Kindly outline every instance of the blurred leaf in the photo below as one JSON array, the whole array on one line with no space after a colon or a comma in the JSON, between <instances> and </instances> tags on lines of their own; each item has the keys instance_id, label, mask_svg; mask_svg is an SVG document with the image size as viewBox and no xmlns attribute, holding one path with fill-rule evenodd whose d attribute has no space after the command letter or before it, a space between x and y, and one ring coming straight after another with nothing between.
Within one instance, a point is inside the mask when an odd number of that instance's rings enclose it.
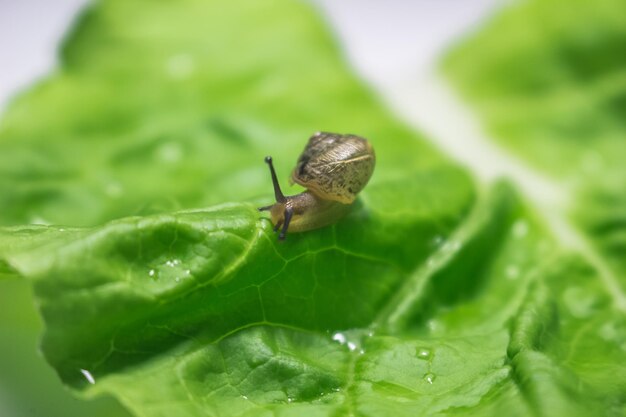
<instances>
[{"instance_id":1,"label":"blurred leaf","mask_svg":"<svg viewBox=\"0 0 626 417\"><path fill-rule=\"evenodd\" d=\"M7 227L0 230L0 257L6 269L31 278L45 325L43 353L65 383L86 397L111 392L137 416L256 415L306 416L525 415L574 416L624 413L626 319L613 308L619 293L598 277L598 272L578 256L563 252L509 184L500 184L487 193L476 189L468 175L394 120L346 68L327 33L307 5L286 0L218 2L187 0L179 3L111 0L100 3L85 14L65 46L61 72L13 103L0 132L0 219ZM281 244L255 207L270 202L271 185L261 157L272 154L284 179L308 137L315 130L354 132L370 138L377 152L377 170L351 213L332 227L290 236ZM84 227L28 226L24 223L49 223Z\"/></svg>"},{"instance_id":2,"label":"blurred leaf","mask_svg":"<svg viewBox=\"0 0 626 417\"><path fill-rule=\"evenodd\" d=\"M566 4L557 0L540 1L534 0L506 9L477 34L464 42L447 57L445 69L452 80L475 107L491 134L503 146L542 172L556 179L573 194L570 206L571 218L589 239L621 282L626 285L626 142L626 8L623 0L604 0L593 2L574 0Z\"/></svg>"},{"instance_id":3,"label":"blurred leaf","mask_svg":"<svg viewBox=\"0 0 626 417\"><path fill-rule=\"evenodd\" d=\"M33 303L32 289L29 282L22 280L7 280L0 283L0 341L0 395L0 415L9 417L34 416L59 417L120 417L129 415L120 405L109 396L88 401L79 399L58 382L58 378L37 350L38 340L43 326Z\"/></svg>"}]
</instances>

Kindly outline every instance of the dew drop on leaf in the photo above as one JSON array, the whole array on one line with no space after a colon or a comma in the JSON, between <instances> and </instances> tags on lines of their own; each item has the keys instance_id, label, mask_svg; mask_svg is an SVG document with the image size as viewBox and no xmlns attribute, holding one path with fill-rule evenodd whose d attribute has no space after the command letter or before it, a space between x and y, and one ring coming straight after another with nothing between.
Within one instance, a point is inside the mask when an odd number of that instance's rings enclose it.
<instances>
[{"instance_id":1,"label":"dew drop on leaf","mask_svg":"<svg viewBox=\"0 0 626 417\"><path fill-rule=\"evenodd\" d=\"M425 374L424 373L423 380L432 385L436 378L436 376L434 373L430 372L429 372Z\"/></svg>"},{"instance_id":2,"label":"dew drop on leaf","mask_svg":"<svg viewBox=\"0 0 626 417\"><path fill-rule=\"evenodd\" d=\"M433 354L431 350L427 348L417 348L416 354L417 358L423 360L429 360L432 358Z\"/></svg>"},{"instance_id":3,"label":"dew drop on leaf","mask_svg":"<svg viewBox=\"0 0 626 417\"><path fill-rule=\"evenodd\" d=\"M88 382L93 385L94 383L95 385L95 379L91 373L90 371L84 369L80 369L80 371Z\"/></svg>"},{"instance_id":4,"label":"dew drop on leaf","mask_svg":"<svg viewBox=\"0 0 626 417\"><path fill-rule=\"evenodd\" d=\"M180 260L176 259L172 260L168 260L166 263L166 265L170 267L174 267L179 264L180 264Z\"/></svg>"},{"instance_id":5,"label":"dew drop on leaf","mask_svg":"<svg viewBox=\"0 0 626 417\"><path fill-rule=\"evenodd\" d=\"M340 344L344 344L346 342L346 338L344 334L342 333L338 332L334 334L333 333L332 340L335 341L336 341L340 343Z\"/></svg>"},{"instance_id":6,"label":"dew drop on leaf","mask_svg":"<svg viewBox=\"0 0 626 417\"><path fill-rule=\"evenodd\" d=\"M35 215L31 217L29 221L30 224L39 225L50 225L51 223L47 220L39 216Z\"/></svg>"}]
</instances>

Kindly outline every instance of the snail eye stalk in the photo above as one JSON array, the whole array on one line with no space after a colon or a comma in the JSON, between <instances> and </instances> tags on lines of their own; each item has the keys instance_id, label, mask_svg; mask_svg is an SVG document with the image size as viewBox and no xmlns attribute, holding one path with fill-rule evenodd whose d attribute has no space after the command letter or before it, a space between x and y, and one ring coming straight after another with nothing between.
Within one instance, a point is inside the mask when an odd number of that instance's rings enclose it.
<instances>
[{"instance_id":1,"label":"snail eye stalk","mask_svg":"<svg viewBox=\"0 0 626 417\"><path fill-rule=\"evenodd\" d=\"M273 185L274 189L275 197L276 201L280 203L285 203L286 199L280 187L275 170L273 165L273 161L271 156L266 156L265 161L269 167Z\"/></svg>"}]
</instances>

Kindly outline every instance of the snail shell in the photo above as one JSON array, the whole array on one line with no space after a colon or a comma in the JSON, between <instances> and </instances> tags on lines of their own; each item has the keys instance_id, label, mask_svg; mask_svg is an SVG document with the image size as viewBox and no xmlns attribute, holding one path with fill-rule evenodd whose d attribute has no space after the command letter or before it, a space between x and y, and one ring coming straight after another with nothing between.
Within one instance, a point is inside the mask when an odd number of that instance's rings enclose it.
<instances>
[{"instance_id":1,"label":"snail shell","mask_svg":"<svg viewBox=\"0 0 626 417\"><path fill-rule=\"evenodd\" d=\"M297 164L292 173L292 181L305 187L312 193L321 198L347 204L354 202L358 193L365 187L373 172L375 164L375 156L373 148L367 140L358 136L349 134L345 135L323 132L319 132L312 136L298 160Z\"/></svg>"}]
</instances>

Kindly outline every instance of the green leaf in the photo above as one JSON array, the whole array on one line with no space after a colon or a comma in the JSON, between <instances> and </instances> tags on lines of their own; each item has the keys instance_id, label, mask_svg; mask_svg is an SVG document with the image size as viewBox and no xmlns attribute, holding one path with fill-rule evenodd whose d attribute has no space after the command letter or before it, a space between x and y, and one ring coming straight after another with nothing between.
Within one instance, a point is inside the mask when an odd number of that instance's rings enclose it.
<instances>
[{"instance_id":1,"label":"green leaf","mask_svg":"<svg viewBox=\"0 0 626 417\"><path fill-rule=\"evenodd\" d=\"M622 286L626 285L626 181L626 141L622 140L626 132L626 53L626 13L621 0L604 0L592 3L581 0L570 2L565 12L562 2L556 0L542 1L535 0L526 2L506 10L488 24L486 28L466 41L448 56L445 63L445 71L473 105L491 134L501 145L556 181L560 187L569 191L569 216L621 282Z\"/></svg>"},{"instance_id":2,"label":"green leaf","mask_svg":"<svg viewBox=\"0 0 626 417\"><path fill-rule=\"evenodd\" d=\"M605 399L620 394L626 382L623 372L612 375L612 385L605 385L605 367L623 360L624 320L615 318L605 290L593 270L576 260L555 253L540 226L527 216L508 187L499 187L489 199L478 205L458 229L444 239L433 234L412 240L431 246L429 259L417 259L408 272L400 252L376 257L386 247L369 248L349 236L360 228L396 236L398 231L357 211L344 221L316 235L291 235L288 246L277 242L268 222L259 219L253 206L241 205L122 220L85 232L79 239L51 250L49 245L9 256L12 265L35 280L35 290L48 328L43 342L44 352L65 382L89 395L111 391L138 415L257 414L269 412L303 415L378 415L385 412L400 415L448 413L465 406L470 412L488 415L515 405L522 416L533 410L550 410L558 415L577 415L603 408ZM599 357L589 361L589 342Z\"/></svg>"},{"instance_id":3,"label":"green leaf","mask_svg":"<svg viewBox=\"0 0 626 417\"><path fill-rule=\"evenodd\" d=\"M169 2L108 0L95 5L84 14L65 44L60 72L18 99L9 109L0 132L0 223L0 274L26 276L32 284L45 327L41 350L65 384L86 397L112 393L136 416L283 416L622 415L626 410L626 315L618 309L621 292L605 279L599 263L565 249L510 182L479 189L468 174L394 119L347 69L326 30L308 6L293 1ZM358 133L370 139L377 152L376 173L347 217L326 228L290 236L278 243L270 223L255 207L270 202L271 184L262 157L273 154L281 179L286 177L310 133L320 130Z\"/></svg>"},{"instance_id":4,"label":"green leaf","mask_svg":"<svg viewBox=\"0 0 626 417\"><path fill-rule=\"evenodd\" d=\"M556 201L564 208L561 212L542 201L549 225L560 239L559 244L576 249L579 258L574 275L598 275L608 299L571 280L571 272L563 267L560 282L552 279L551 284L562 288L562 302L577 319L588 318L588 328L596 328L596 337L589 337L581 326L575 333L573 324L556 313L553 328L530 330L544 334L573 332L571 343L552 353L567 369L594 381L596 387L604 386L604 415L622 415L626 410L623 399L624 385L624 317L626 313L626 265L624 255L626 248L625 198L626 178L623 112L626 93L626 61L623 52L626 45L626 14L622 1L606 0L592 3L576 0L565 5L557 0L542 1L532 0L505 9L476 34L464 41L445 58L444 71L476 111L490 135L502 146L542 174L564 192L564 201ZM614 343L612 359L602 365L597 362L606 352L598 343L598 335L601 340ZM546 391L536 391L536 398L550 396ZM539 307L534 307L528 319L542 311ZM593 273L579 263L592 264ZM606 312L598 313L597 306L603 306Z\"/></svg>"}]
</instances>

